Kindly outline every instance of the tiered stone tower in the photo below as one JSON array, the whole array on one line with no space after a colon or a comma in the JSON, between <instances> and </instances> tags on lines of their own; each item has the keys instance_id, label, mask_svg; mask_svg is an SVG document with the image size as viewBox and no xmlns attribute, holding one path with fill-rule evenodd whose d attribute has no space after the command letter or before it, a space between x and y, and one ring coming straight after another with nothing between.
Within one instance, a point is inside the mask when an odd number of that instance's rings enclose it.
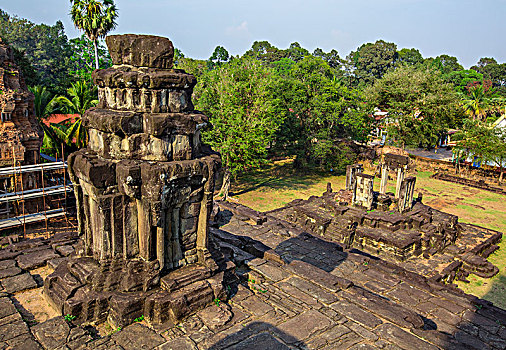
<instances>
[{"instance_id":1,"label":"tiered stone tower","mask_svg":"<svg viewBox=\"0 0 506 350\"><path fill-rule=\"evenodd\" d=\"M212 209L215 174L220 166L220 156L200 142L200 130L207 125L208 117L192 109L191 97L196 78L180 70L173 69L173 46L170 39L152 36L130 35L107 36L106 42L114 64L112 68L94 71L93 78L99 89L99 105L87 111L83 120L89 131L89 147L69 156L69 167L77 198L79 229L84 243L81 256L60 265L45 283L46 297L64 314L72 314L81 322L103 320L107 315L113 324L121 326L142 315L155 324L174 321L218 298L223 299L223 271L227 267L209 235L208 223Z\"/></svg>"},{"instance_id":2,"label":"tiered stone tower","mask_svg":"<svg viewBox=\"0 0 506 350\"><path fill-rule=\"evenodd\" d=\"M12 51L9 46L4 43L0 40L0 155L0 166L13 166L14 159L17 165L23 165L34 164L38 162L40 148L42 141L43 133L38 123L34 114L34 96L27 88L19 69L15 63Z\"/></svg>"}]
</instances>

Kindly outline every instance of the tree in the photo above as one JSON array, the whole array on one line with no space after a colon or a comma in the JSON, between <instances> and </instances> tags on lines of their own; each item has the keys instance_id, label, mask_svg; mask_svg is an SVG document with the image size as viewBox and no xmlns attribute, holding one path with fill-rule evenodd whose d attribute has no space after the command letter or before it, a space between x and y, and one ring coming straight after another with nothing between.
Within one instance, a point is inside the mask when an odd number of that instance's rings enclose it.
<instances>
[{"instance_id":1,"label":"tree","mask_svg":"<svg viewBox=\"0 0 506 350\"><path fill-rule=\"evenodd\" d=\"M55 25L51 26L44 24L35 24L25 19L9 15L0 9L0 37L12 47L15 58L27 85L31 86L38 85L43 85L58 92L63 92L66 86L70 83L69 78L69 58L70 54L68 40L65 34L63 25L61 21L57 21Z\"/></svg>"},{"instance_id":2,"label":"tree","mask_svg":"<svg viewBox=\"0 0 506 350\"><path fill-rule=\"evenodd\" d=\"M455 139L458 140L456 149L464 152L467 156L474 157L478 160L484 163L492 163L500 168L500 173L499 182L502 182L504 171L504 165L506 161L506 130L499 128L493 128L480 121L472 120L469 119L465 121L464 125L461 131L455 135Z\"/></svg>"},{"instance_id":3,"label":"tree","mask_svg":"<svg viewBox=\"0 0 506 350\"><path fill-rule=\"evenodd\" d=\"M230 56L228 52L225 48L221 46L217 46L214 51L210 58L209 58L207 62L209 70L210 69L221 66L222 64L227 62L230 60Z\"/></svg>"},{"instance_id":4,"label":"tree","mask_svg":"<svg viewBox=\"0 0 506 350\"><path fill-rule=\"evenodd\" d=\"M397 48L396 44L386 42L382 40L379 40L374 43L369 43L361 45L355 52L351 52L347 59L351 61L355 68L354 73L355 77L360 81L368 85L373 83L375 79L379 79L383 77L390 68L393 67L398 57Z\"/></svg>"},{"instance_id":5,"label":"tree","mask_svg":"<svg viewBox=\"0 0 506 350\"><path fill-rule=\"evenodd\" d=\"M455 126L458 121L458 105L459 99L451 84L445 82L440 72L425 68L416 68L412 66L404 66L389 72L381 79L376 81L375 85L366 90L367 99L371 107L377 107L390 113L387 121L389 139L403 146L410 145L421 147L430 147L436 144L440 137L444 135L448 129Z\"/></svg>"},{"instance_id":6,"label":"tree","mask_svg":"<svg viewBox=\"0 0 506 350\"><path fill-rule=\"evenodd\" d=\"M452 83L456 91L463 94L467 93L467 89L470 84L474 84L475 82L479 82L483 81L483 74L479 73L474 70L470 69L471 70L461 70L449 72L449 73L444 75L445 82Z\"/></svg>"},{"instance_id":7,"label":"tree","mask_svg":"<svg viewBox=\"0 0 506 350\"><path fill-rule=\"evenodd\" d=\"M70 57L71 67L71 71L76 81L83 80L90 84L92 83L91 74L95 68L94 43L83 34L79 37L70 40L69 43L72 54ZM105 69L110 67L112 63L108 50L102 41L98 41L97 46L99 69Z\"/></svg>"},{"instance_id":8,"label":"tree","mask_svg":"<svg viewBox=\"0 0 506 350\"><path fill-rule=\"evenodd\" d=\"M200 60L189 58L183 57L178 58L176 67L179 69L182 69L198 78L198 79L208 71L208 62L204 60Z\"/></svg>"},{"instance_id":9,"label":"tree","mask_svg":"<svg viewBox=\"0 0 506 350\"><path fill-rule=\"evenodd\" d=\"M57 98L53 95L44 86L36 86L29 88L34 95L34 108L36 117L44 133L42 148L43 153L56 156L61 155L61 146L67 148L66 151L73 151L74 149L69 150L66 141L66 132L68 127L64 125L59 125L50 123L48 127L45 122L54 113L58 112L59 108Z\"/></svg>"},{"instance_id":10,"label":"tree","mask_svg":"<svg viewBox=\"0 0 506 350\"><path fill-rule=\"evenodd\" d=\"M99 70L98 40L105 37L108 33L117 26L115 21L118 16L118 11L113 1L114 0L71 0L72 5L70 14L75 26L80 30L84 31L85 35L93 42L95 54L95 68Z\"/></svg>"},{"instance_id":11,"label":"tree","mask_svg":"<svg viewBox=\"0 0 506 350\"><path fill-rule=\"evenodd\" d=\"M322 49L318 48L313 51L313 56L318 57L324 60L331 68L336 69L340 69L342 65L340 56L339 56L338 52L334 49L327 53L325 53Z\"/></svg>"},{"instance_id":12,"label":"tree","mask_svg":"<svg viewBox=\"0 0 506 350\"><path fill-rule=\"evenodd\" d=\"M251 57L265 62L270 63L277 61L285 57L287 57L287 53L283 50L281 50L276 47L272 45L267 41L255 41L252 46L250 50L246 51L244 55L246 57Z\"/></svg>"},{"instance_id":13,"label":"tree","mask_svg":"<svg viewBox=\"0 0 506 350\"><path fill-rule=\"evenodd\" d=\"M55 97L46 89L48 88L38 85L40 86L29 87L29 89L34 95L34 104L35 114L37 119L42 126L43 120L48 119L50 115L56 112L58 108L58 104Z\"/></svg>"},{"instance_id":14,"label":"tree","mask_svg":"<svg viewBox=\"0 0 506 350\"><path fill-rule=\"evenodd\" d=\"M304 57L309 55L309 51L304 48L302 48L300 44L297 42L293 42L295 43L291 43L289 47L286 51L287 56L285 56L295 62L297 62L303 59Z\"/></svg>"},{"instance_id":15,"label":"tree","mask_svg":"<svg viewBox=\"0 0 506 350\"><path fill-rule=\"evenodd\" d=\"M495 90L492 86L492 82L485 80L486 81L469 83L465 90L467 90L466 94L462 95L462 106L466 114L471 117L472 120L480 120L485 121L488 116L499 108L504 104L498 97Z\"/></svg>"},{"instance_id":16,"label":"tree","mask_svg":"<svg viewBox=\"0 0 506 350\"><path fill-rule=\"evenodd\" d=\"M458 61L459 60L455 57L444 54L437 57L435 59L440 61L443 68L443 73L447 74L448 72L463 70L463 68Z\"/></svg>"},{"instance_id":17,"label":"tree","mask_svg":"<svg viewBox=\"0 0 506 350\"><path fill-rule=\"evenodd\" d=\"M178 48L174 48L174 65L177 66L180 62L180 60L185 58L185 56L183 52L179 49Z\"/></svg>"},{"instance_id":18,"label":"tree","mask_svg":"<svg viewBox=\"0 0 506 350\"><path fill-rule=\"evenodd\" d=\"M397 62L401 64L412 65L418 65L422 64L424 60L421 54L418 49L412 48L410 49L404 48L399 51L398 52L398 57Z\"/></svg>"},{"instance_id":19,"label":"tree","mask_svg":"<svg viewBox=\"0 0 506 350\"><path fill-rule=\"evenodd\" d=\"M433 58L428 58L424 60L424 65L430 68L439 70L442 74L448 74L453 71L459 71L465 69L458 62L458 58L444 54Z\"/></svg>"},{"instance_id":20,"label":"tree","mask_svg":"<svg viewBox=\"0 0 506 350\"><path fill-rule=\"evenodd\" d=\"M369 131L370 121L359 92L346 87L335 77L334 72L327 63L320 58L312 56L307 56L302 60L296 63L292 68L289 76L278 84L276 95L280 97L283 110L288 112L284 122L277 132L274 146L278 154L282 152L296 155L296 166L315 166L327 170L340 170L353 160L348 154L345 148L341 147L342 140L350 138L358 140L365 140Z\"/></svg>"},{"instance_id":21,"label":"tree","mask_svg":"<svg viewBox=\"0 0 506 350\"><path fill-rule=\"evenodd\" d=\"M78 81L71 86L67 91L68 97L64 96L60 96L56 98L56 103L58 103L62 110L67 113L79 115L70 127L66 136L66 142L71 143L74 139L78 149L79 148L86 147L88 136L87 130L82 124L82 118L86 110L98 104L97 93L97 89L94 85L91 89L85 81Z\"/></svg>"},{"instance_id":22,"label":"tree","mask_svg":"<svg viewBox=\"0 0 506 350\"><path fill-rule=\"evenodd\" d=\"M234 60L204 74L201 78L195 90L196 100L195 106L208 115L214 128L203 133L203 139L220 152L225 169L225 180L235 177L241 172L256 167L265 161L268 147L282 119L282 115L277 109L277 102L273 94L272 89L275 84L275 76L272 70L254 59L248 58ZM227 198L229 181L224 181L222 191Z\"/></svg>"},{"instance_id":23,"label":"tree","mask_svg":"<svg viewBox=\"0 0 506 350\"><path fill-rule=\"evenodd\" d=\"M485 79L492 81L493 85L498 93L504 97L506 97L506 63L499 64L492 58L481 58L477 66L470 67L480 73L482 73Z\"/></svg>"},{"instance_id":24,"label":"tree","mask_svg":"<svg viewBox=\"0 0 506 350\"><path fill-rule=\"evenodd\" d=\"M478 68L482 68L485 67L490 64L496 64L498 63L495 58L491 57L482 57L484 58L480 58L480 59L477 63L476 67ZM474 67L470 68L473 69L473 68Z\"/></svg>"}]
</instances>

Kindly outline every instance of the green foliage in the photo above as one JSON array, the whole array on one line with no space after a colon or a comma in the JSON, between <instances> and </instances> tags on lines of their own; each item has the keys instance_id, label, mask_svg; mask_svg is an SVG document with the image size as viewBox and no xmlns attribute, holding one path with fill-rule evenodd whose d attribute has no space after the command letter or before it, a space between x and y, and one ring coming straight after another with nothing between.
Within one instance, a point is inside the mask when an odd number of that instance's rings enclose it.
<instances>
[{"instance_id":1,"label":"green foliage","mask_svg":"<svg viewBox=\"0 0 506 350\"><path fill-rule=\"evenodd\" d=\"M452 83L456 91L463 94L467 93L467 87L471 84L483 81L483 75L479 73L474 70L470 69L471 70L462 70L452 71L444 75L445 82Z\"/></svg>"},{"instance_id":2,"label":"green foliage","mask_svg":"<svg viewBox=\"0 0 506 350\"><path fill-rule=\"evenodd\" d=\"M439 138L444 135L447 129L454 126L458 121L458 96L451 84L445 82L441 74L437 70L425 69L418 69L414 67L404 66L388 73L371 87L366 90L367 100L373 106L389 112L388 123L388 135L391 140L401 145L412 145L422 147L429 147L436 144Z\"/></svg>"},{"instance_id":3,"label":"green foliage","mask_svg":"<svg viewBox=\"0 0 506 350\"><path fill-rule=\"evenodd\" d=\"M454 71L460 71L464 69L458 62L458 58L444 54L434 58L430 57L430 58L425 59L423 65L428 68L438 70L443 74L448 74Z\"/></svg>"},{"instance_id":4,"label":"green foliage","mask_svg":"<svg viewBox=\"0 0 506 350\"><path fill-rule=\"evenodd\" d=\"M398 57L397 48L396 44L386 42L382 40L379 40L374 43L366 43L359 47L356 52L351 52L347 59L349 60L354 67L354 74L357 80L367 85L372 84L374 80L382 78L389 69L393 67Z\"/></svg>"},{"instance_id":5,"label":"green foliage","mask_svg":"<svg viewBox=\"0 0 506 350\"><path fill-rule=\"evenodd\" d=\"M289 76L292 69L294 67L295 63L294 61L290 59L285 57L286 58L281 58L280 60L272 62L272 65L277 75L284 77L288 77Z\"/></svg>"},{"instance_id":6,"label":"green foliage","mask_svg":"<svg viewBox=\"0 0 506 350\"><path fill-rule=\"evenodd\" d=\"M252 46L252 48L245 53L244 56L254 58L260 60L264 62L271 63L279 60L288 56L285 51L279 49L272 45L267 41L255 41Z\"/></svg>"},{"instance_id":7,"label":"green foliage","mask_svg":"<svg viewBox=\"0 0 506 350\"><path fill-rule=\"evenodd\" d=\"M506 63L498 64L496 60L493 58L484 57L479 60L476 66L470 68L482 74L483 74L484 78L492 81L493 85L501 96L506 97Z\"/></svg>"},{"instance_id":8,"label":"green foliage","mask_svg":"<svg viewBox=\"0 0 506 350\"><path fill-rule=\"evenodd\" d=\"M327 170L337 169L343 164L338 161L345 159L343 149L339 147L342 138L351 138L364 141L369 131L370 119L366 110L363 105L359 91L347 88L334 76L333 71L327 63L320 58L308 55L304 59L294 65L288 78L281 80L277 86L276 95L280 98L284 110L289 112L286 117L276 136L275 148L278 153L283 152L297 155L297 165L302 166L310 165L320 167Z\"/></svg>"},{"instance_id":9,"label":"green foliage","mask_svg":"<svg viewBox=\"0 0 506 350\"><path fill-rule=\"evenodd\" d=\"M326 53L322 50L318 48L313 51L313 56L318 57L324 60L330 67L334 69L338 69L342 66L341 59L338 53L334 48L330 52Z\"/></svg>"},{"instance_id":10,"label":"green foliage","mask_svg":"<svg viewBox=\"0 0 506 350\"><path fill-rule=\"evenodd\" d=\"M185 58L185 56L181 50L177 48L174 48L174 65L177 66L179 65L181 59Z\"/></svg>"},{"instance_id":11,"label":"green foliage","mask_svg":"<svg viewBox=\"0 0 506 350\"><path fill-rule=\"evenodd\" d=\"M144 319L144 315L142 315L139 317L134 319L134 322L142 322Z\"/></svg>"},{"instance_id":12,"label":"green foliage","mask_svg":"<svg viewBox=\"0 0 506 350\"><path fill-rule=\"evenodd\" d=\"M34 108L36 117L40 124L45 119L49 118L50 115L58 111L58 107L55 96L49 92L46 87L38 85L39 86L30 87L29 89L34 95Z\"/></svg>"},{"instance_id":13,"label":"green foliage","mask_svg":"<svg viewBox=\"0 0 506 350\"><path fill-rule=\"evenodd\" d=\"M97 87L91 87L84 81L78 81L71 86L67 91L68 96L60 96L56 98L56 102L64 112L71 114L78 114L79 116L66 132L65 143L70 144L75 140L76 147L79 148L86 147L88 136L87 130L82 124L82 118L86 110L94 106L98 103L97 94Z\"/></svg>"},{"instance_id":14,"label":"green foliage","mask_svg":"<svg viewBox=\"0 0 506 350\"><path fill-rule=\"evenodd\" d=\"M275 82L273 71L256 60L250 59L236 59L227 64L203 74L195 91L196 107L206 113L210 118L214 129L203 132L203 139L221 153L224 164L234 177L240 172L255 167L264 162L269 144L272 142L275 131L282 121L283 115L277 110L277 100L273 96L273 86Z\"/></svg>"},{"instance_id":15,"label":"green foliage","mask_svg":"<svg viewBox=\"0 0 506 350\"><path fill-rule=\"evenodd\" d=\"M203 60L200 60L189 58L183 56L178 58L177 63L175 67L179 69L182 69L188 73L193 75L199 79L204 74L209 70L208 68L207 61Z\"/></svg>"},{"instance_id":16,"label":"green foliage","mask_svg":"<svg viewBox=\"0 0 506 350\"><path fill-rule=\"evenodd\" d=\"M70 40L69 43L72 55L70 57L70 72L76 81L83 80L92 85L91 73L95 70L94 62L95 58L94 53L94 43L83 34L79 37ZM97 47L99 62L99 67L102 69L109 68L112 64L112 62L108 51L103 41L97 41Z\"/></svg>"},{"instance_id":17,"label":"green foliage","mask_svg":"<svg viewBox=\"0 0 506 350\"><path fill-rule=\"evenodd\" d=\"M214 51L210 58L208 59L207 64L209 69L213 69L220 66L224 63L228 62L231 58L228 52L225 48L221 46L217 46Z\"/></svg>"},{"instance_id":18,"label":"green foliage","mask_svg":"<svg viewBox=\"0 0 506 350\"><path fill-rule=\"evenodd\" d=\"M494 116L496 112L500 111L501 107L505 104L503 99L498 96L490 81L483 81L483 83L479 82L470 83L466 88L466 93L461 95L462 97L462 106L466 114L474 120L480 120L485 121L490 116Z\"/></svg>"},{"instance_id":19,"label":"green foliage","mask_svg":"<svg viewBox=\"0 0 506 350\"><path fill-rule=\"evenodd\" d=\"M477 120L468 119L465 122L461 131L455 135L455 140L458 140L456 149L464 152L467 156L474 157L483 162L489 162L502 168L506 161L506 131L502 128L493 128L482 122Z\"/></svg>"},{"instance_id":20,"label":"green foliage","mask_svg":"<svg viewBox=\"0 0 506 350\"><path fill-rule=\"evenodd\" d=\"M64 317L64 319L68 322L74 321L73 320L77 317L76 316L68 314L67 313Z\"/></svg>"},{"instance_id":21,"label":"green foliage","mask_svg":"<svg viewBox=\"0 0 506 350\"><path fill-rule=\"evenodd\" d=\"M43 85L57 92L61 91L61 87L67 86L68 82L68 75L69 59L70 53L67 38L65 34L62 22L58 21L55 25L51 26L44 24L35 24L25 19L9 15L0 9L0 37L12 47L14 51L14 55L28 86Z\"/></svg>"},{"instance_id":22,"label":"green foliage","mask_svg":"<svg viewBox=\"0 0 506 350\"><path fill-rule=\"evenodd\" d=\"M117 25L116 20L118 16L118 11L113 1L114 0L71 0L72 7L70 13L72 20L77 28L85 33L85 34L94 44L95 68L99 70L98 39L103 38Z\"/></svg>"},{"instance_id":23,"label":"green foliage","mask_svg":"<svg viewBox=\"0 0 506 350\"><path fill-rule=\"evenodd\" d=\"M286 54L286 57L290 59L295 62L297 62L301 61L304 57L309 55L309 51L306 49L301 47L299 43L297 42L293 42L295 43L291 43L289 49L285 50Z\"/></svg>"},{"instance_id":24,"label":"green foliage","mask_svg":"<svg viewBox=\"0 0 506 350\"><path fill-rule=\"evenodd\" d=\"M398 57L397 61L399 64L403 64L407 65L414 66L422 64L424 60L421 54L418 49L412 48L410 49L404 48L398 51Z\"/></svg>"}]
</instances>

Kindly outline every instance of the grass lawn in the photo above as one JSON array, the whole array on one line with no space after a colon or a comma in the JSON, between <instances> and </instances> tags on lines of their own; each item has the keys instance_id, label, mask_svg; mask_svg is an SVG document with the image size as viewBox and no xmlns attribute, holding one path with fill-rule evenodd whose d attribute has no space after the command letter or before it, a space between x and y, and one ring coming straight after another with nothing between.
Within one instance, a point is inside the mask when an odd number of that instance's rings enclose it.
<instances>
[{"instance_id":1,"label":"grass lawn","mask_svg":"<svg viewBox=\"0 0 506 350\"><path fill-rule=\"evenodd\" d=\"M345 182L345 175L335 176L330 173L301 172L293 169L291 160L284 160L275 162L259 170L241 175L232 187L233 197L240 203L259 211L266 211L280 207L293 200L299 198L306 199L312 195L320 196L326 189L327 182L331 182L335 191L344 188ZM419 171L417 177L415 196L421 191L423 198L423 202L437 209L459 216L459 221L465 223L471 223L502 232L506 234L506 211L505 206L506 196L429 178L432 173ZM489 260L495 265L499 267L500 273L491 279L484 279L474 275L469 276L470 283L457 282L459 286L466 292L491 301L498 306L506 309L506 235L498 251L490 256ZM391 180L387 191L394 191L395 180ZM375 180L375 189L379 189L379 179Z\"/></svg>"}]
</instances>

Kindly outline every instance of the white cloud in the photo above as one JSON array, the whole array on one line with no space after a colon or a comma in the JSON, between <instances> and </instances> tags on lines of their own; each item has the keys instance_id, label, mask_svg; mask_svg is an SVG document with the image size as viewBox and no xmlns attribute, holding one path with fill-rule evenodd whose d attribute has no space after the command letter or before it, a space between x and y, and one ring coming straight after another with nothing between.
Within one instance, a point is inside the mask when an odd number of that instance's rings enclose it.
<instances>
[{"instance_id":1,"label":"white cloud","mask_svg":"<svg viewBox=\"0 0 506 350\"><path fill-rule=\"evenodd\" d=\"M248 24L247 21L243 21L240 25L236 26L227 27L226 30L226 34L229 35L240 35L249 34Z\"/></svg>"}]
</instances>

